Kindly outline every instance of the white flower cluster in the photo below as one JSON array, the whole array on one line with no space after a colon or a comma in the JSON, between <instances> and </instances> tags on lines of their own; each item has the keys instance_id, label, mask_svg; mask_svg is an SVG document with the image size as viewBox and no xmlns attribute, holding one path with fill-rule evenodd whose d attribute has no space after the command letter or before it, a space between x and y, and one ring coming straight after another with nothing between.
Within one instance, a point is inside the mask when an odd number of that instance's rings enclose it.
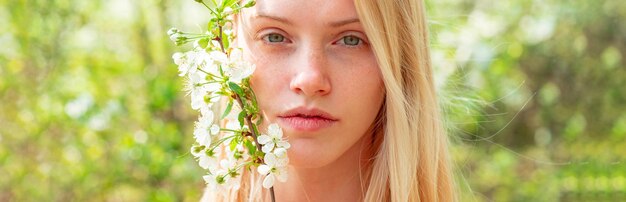
<instances>
[{"instance_id":1,"label":"white flower cluster","mask_svg":"<svg viewBox=\"0 0 626 202\"><path fill-rule=\"evenodd\" d=\"M242 53L240 49L233 49L230 54L230 57L220 51L212 51L207 53L204 49L198 49L184 53L177 52L173 56L174 61L178 66L179 76L183 76L188 75L189 80L188 85L192 100L192 108L197 110L207 106L210 107L212 103L219 101L220 95L216 94L221 91L219 89L229 82L240 84L243 79L248 77L255 71L255 65L244 61Z\"/></svg>"},{"instance_id":2,"label":"white flower cluster","mask_svg":"<svg viewBox=\"0 0 626 202\"><path fill-rule=\"evenodd\" d=\"M288 160L286 150L290 147L289 143L282 139L283 134L282 131L277 124L272 124L268 126L268 134L263 134L258 137L258 142L263 145L262 150L265 154L264 158L265 164L259 166L257 170L259 173L266 176L263 181L263 187L268 188L272 187L274 183L275 179L277 179L282 182L285 182L287 179L287 170Z\"/></svg>"},{"instance_id":3,"label":"white flower cluster","mask_svg":"<svg viewBox=\"0 0 626 202\"><path fill-rule=\"evenodd\" d=\"M245 94L244 88L250 91L247 79L255 71L255 65L245 61L241 49L230 48L228 53L222 52L219 43L211 43L206 45L210 48L204 49L197 41L194 50L183 53L177 52L172 57L179 70L179 76L188 78L187 90L191 97L191 108L200 111L199 119L195 124L193 135L196 142L191 148L191 153L197 160L200 166L208 172L203 178L210 188L222 190L239 188L243 169L251 169L251 166L258 166L256 170L264 176L263 187L268 188L273 186L275 179L286 182L288 160L286 151L290 146L282 137L282 131L277 124L270 124L266 134L255 136L257 125L251 126L245 124L244 118L248 118L248 124L252 116L249 108L240 105L255 104L257 99ZM221 117L217 117L213 111L213 105L221 101L229 103ZM236 96L238 105L232 105ZM256 100L244 104L243 100ZM182 33L176 29L175 33ZM256 109L257 105L251 108Z\"/></svg>"}]
</instances>

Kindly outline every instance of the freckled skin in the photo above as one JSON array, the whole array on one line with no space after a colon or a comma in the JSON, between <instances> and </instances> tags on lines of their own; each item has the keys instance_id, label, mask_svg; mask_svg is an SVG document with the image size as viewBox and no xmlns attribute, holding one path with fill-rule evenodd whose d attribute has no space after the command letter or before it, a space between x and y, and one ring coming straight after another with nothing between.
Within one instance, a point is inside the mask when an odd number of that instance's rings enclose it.
<instances>
[{"instance_id":1,"label":"freckled skin","mask_svg":"<svg viewBox=\"0 0 626 202\"><path fill-rule=\"evenodd\" d=\"M382 104L384 97L383 83L377 63L362 26L358 21L337 27L329 26L329 23L358 18L353 2L348 0L334 1L290 0L280 0L264 1L260 0L255 7L246 10L241 14L242 26L238 26L239 37L237 42L246 52L245 57L256 65L256 70L251 79L252 86L255 92L267 123L274 123L283 112L298 107L316 108L327 112L339 120L331 126L314 132L304 132L295 130L285 125L281 125L288 140L292 146L288 152L291 166L310 168L322 167L332 163L348 152L359 152L352 147L365 136L369 127L373 122ZM359 37L360 45L346 44L356 40L345 40L346 36Z\"/></svg>"},{"instance_id":2,"label":"freckled skin","mask_svg":"<svg viewBox=\"0 0 626 202\"><path fill-rule=\"evenodd\" d=\"M265 119L264 124L277 123L283 128L284 134L291 146L288 152L290 164L287 182L274 183L277 201L362 201L362 176L358 176L363 165L363 160L372 158L372 154L366 151L372 139L368 128L372 125L384 100L384 86L379 68L363 28L359 21L355 6L352 0L258 0L256 6L244 10L238 17L237 32L238 36L236 44L244 49L244 57L256 65L256 70L250 80ZM311 108L324 111L336 119L330 126L310 131L300 130L285 122L281 116L287 111L298 107Z\"/></svg>"}]
</instances>

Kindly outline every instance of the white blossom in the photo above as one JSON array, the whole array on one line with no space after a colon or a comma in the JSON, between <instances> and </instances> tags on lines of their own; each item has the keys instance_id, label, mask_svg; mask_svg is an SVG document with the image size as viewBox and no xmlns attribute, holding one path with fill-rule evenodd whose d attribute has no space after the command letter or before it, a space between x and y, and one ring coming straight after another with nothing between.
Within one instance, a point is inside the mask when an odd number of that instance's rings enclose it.
<instances>
[{"instance_id":1,"label":"white blossom","mask_svg":"<svg viewBox=\"0 0 626 202\"><path fill-rule=\"evenodd\" d=\"M210 157L208 154L209 150L207 148L203 154L198 157L198 162L200 166L201 167L212 172L217 170L218 166L217 161L217 157L216 159L215 154L212 154Z\"/></svg>"},{"instance_id":2,"label":"white blossom","mask_svg":"<svg viewBox=\"0 0 626 202\"><path fill-rule=\"evenodd\" d=\"M214 172L210 173L204 176L203 177L204 180L208 187L208 188L220 191L220 192L227 191L231 188L234 190L238 190L240 188L241 178L240 176L233 177L229 171L225 169L221 169Z\"/></svg>"},{"instance_id":3,"label":"white blossom","mask_svg":"<svg viewBox=\"0 0 626 202\"><path fill-rule=\"evenodd\" d=\"M193 146L191 149L191 154L197 159L200 166L201 167L209 171L210 172L215 172L218 168L219 166L217 158L220 154L220 152L219 148L216 148L212 150L210 150L211 148L207 146L201 145L196 145L198 146Z\"/></svg>"},{"instance_id":4,"label":"white blossom","mask_svg":"<svg viewBox=\"0 0 626 202\"><path fill-rule=\"evenodd\" d=\"M212 52L208 53L212 61L212 65L223 65L228 63L228 58L226 54L220 51L210 51Z\"/></svg>"},{"instance_id":5,"label":"white blossom","mask_svg":"<svg viewBox=\"0 0 626 202\"><path fill-rule=\"evenodd\" d=\"M287 168L288 160L285 156L279 157L272 153L266 153L264 159L265 164L258 166L257 171L262 175L266 175L262 183L264 188L269 188L273 186L276 180L283 182L286 182L287 178Z\"/></svg>"},{"instance_id":6,"label":"white blossom","mask_svg":"<svg viewBox=\"0 0 626 202\"><path fill-rule=\"evenodd\" d=\"M174 62L177 66L178 64L179 76L184 76L188 73L192 73L197 71L197 65L195 64L196 52L194 51L189 51L185 53L179 53L181 52L174 53L172 57L174 61Z\"/></svg>"},{"instance_id":7,"label":"white blossom","mask_svg":"<svg viewBox=\"0 0 626 202\"><path fill-rule=\"evenodd\" d=\"M203 72L199 71L193 74L189 74L188 87L187 87L190 92L191 96L191 103L192 109L198 110L204 107L211 107L213 103L219 102L220 95L216 94L220 89L220 84L213 80L207 80L207 74ZM210 98L207 103L207 97Z\"/></svg>"},{"instance_id":8,"label":"white blossom","mask_svg":"<svg viewBox=\"0 0 626 202\"><path fill-rule=\"evenodd\" d=\"M255 65L244 60L243 54L241 50L242 49L233 49L230 54L230 62L228 66L227 72L229 75L229 81L236 83L241 83L242 80L252 75L255 70L256 66Z\"/></svg>"},{"instance_id":9,"label":"white blossom","mask_svg":"<svg viewBox=\"0 0 626 202\"><path fill-rule=\"evenodd\" d=\"M240 188L241 179L240 175L242 168L238 166L237 161L232 159L224 159L220 161L220 169L214 172L209 175L204 177L206 183L210 186L212 186L224 191L230 188L236 190Z\"/></svg>"},{"instance_id":10,"label":"white blossom","mask_svg":"<svg viewBox=\"0 0 626 202\"><path fill-rule=\"evenodd\" d=\"M255 65L246 63L244 64L238 65L230 68L229 70L230 78L229 76L229 81L236 83L241 83L242 80L252 75L255 69Z\"/></svg>"},{"instance_id":11,"label":"white blossom","mask_svg":"<svg viewBox=\"0 0 626 202\"><path fill-rule=\"evenodd\" d=\"M221 191L236 190L240 187L242 170L251 158L246 146L242 142L242 135L250 133L250 126L239 122L239 115L242 109L237 103L233 104L230 112L226 116L224 122L215 122L216 118L213 109L214 103L227 100L232 102L233 98L229 96L228 82L233 82L247 88L241 82L251 76L255 70L256 66L249 62L245 61L242 50L238 48L230 49L228 54L222 51L221 44L215 40L210 40L207 48L202 46L199 41L196 41L192 50L184 53L177 52L172 55L173 62L178 66L179 76L187 78L186 90L191 99L191 108L200 111L200 116L194 127L193 136L197 143L192 146L190 152L198 162L199 166L208 172L203 177L209 188ZM267 133L257 137L257 142L262 145L263 164L258 167L257 171L265 176L263 180L263 187L271 188L276 180L283 182L287 180L287 167L288 163L287 150L291 146L283 137L283 132L277 124L268 125ZM180 40L187 43L186 35L176 29L172 29L167 33L178 44ZM223 40L230 40L233 31L226 27L223 32L227 35ZM228 7L223 11L227 14L233 12L232 8ZM251 151L255 157L258 153ZM233 141L238 141L235 146Z\"/></svg>"},{"instance_id":12,"label":"white blossom","mask_svg":"<svg viewBox=\"0 0 626 202\"><path fill-rule=\"evenodd\" d=\"M200 116L199 120L195 125L194 133L194 137L199 144L202 145L209 147L211 143L210 128L211 126L212 128L214 116L212 112L208 111L205 115Z\"/></svg>"},{"instance_id":13,"label":"white blossom","mask_svg":"<svg viewBox=\"0 0 626 202\"><path fill-rule=\"evenodd\" d=\"M220 130L220 127L216 124L214 124L209 128L210 132L211 135L215 135L219 134Z\"/></svg>"},{"instance_id":14,"label":"white blossom","mask_svg":"<svg viewBox=\"0 0 626 202\"><path fill-rule=\"evenodd\" d=\"M280 128L277 124L270 124L268 127L268 134L263 134L258 137L258 140L259 144L263 145L262 150L265 154L270 152L275 148L282 148L286 149L290 148L290 144L285 140L282 139L283 134L281 129Z\"/></svg>"}]
</instances>

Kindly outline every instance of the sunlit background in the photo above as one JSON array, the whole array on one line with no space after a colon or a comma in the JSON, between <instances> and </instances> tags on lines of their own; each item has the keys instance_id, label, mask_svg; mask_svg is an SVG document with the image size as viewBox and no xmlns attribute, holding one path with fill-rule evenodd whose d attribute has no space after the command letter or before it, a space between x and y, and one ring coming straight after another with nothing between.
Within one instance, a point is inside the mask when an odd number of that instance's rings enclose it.
<instances>
[{"instance_id":1,"label":"sunlit background","mask_svg":"<svg viewBox=\"0 0 626 202\"><path fill-rule=\"evenodd\" d=\"M175 47L165 33L170 27L199 32L205 28L208 12L192 0L108 0L0 0L0 201L198 201L203 187L202 170L188 153L192 138L193 123L197 115L190 107L171 55L189 47ZM546 0L469 1L457 0L427 1L432 40L432 56L452 138L454 159L463 192L462 201L613 201L626 200L626 15L626 3L622 0Z\"/></svg>"}]
</instances>

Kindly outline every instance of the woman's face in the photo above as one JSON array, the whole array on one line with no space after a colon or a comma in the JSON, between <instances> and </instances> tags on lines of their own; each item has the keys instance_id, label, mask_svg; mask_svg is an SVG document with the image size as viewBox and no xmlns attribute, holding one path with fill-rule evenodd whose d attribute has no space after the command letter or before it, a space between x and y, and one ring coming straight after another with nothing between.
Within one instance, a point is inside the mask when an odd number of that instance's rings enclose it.
<instances>
[{"instance_id":1,"label":"woman's face","mask_svg":"<svg viewBox=\"0 0 626 202\"><path fill-rule=\"evenodd\" d=\"M288 151L291 166L311 168L320 167L333 162L364 137L368 137L368 128L372 125L384 99L384 89L379 69L352 0L258 0L255 7L242 11L240 22L242 26L238 26L238 45L245 49L247 59L256 64L256 70L250 80L267 123L279 123L292 147Z\"/></svg>"}]
</instances>

